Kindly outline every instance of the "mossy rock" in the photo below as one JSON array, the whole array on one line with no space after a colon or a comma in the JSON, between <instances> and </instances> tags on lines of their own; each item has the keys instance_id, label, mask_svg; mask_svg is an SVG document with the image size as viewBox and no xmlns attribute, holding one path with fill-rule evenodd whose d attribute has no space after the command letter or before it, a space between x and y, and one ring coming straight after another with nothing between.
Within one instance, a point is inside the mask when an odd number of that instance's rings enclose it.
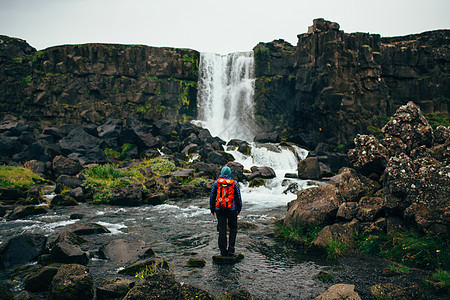
<instances>
[{"instance_id":1,"label":"mossy rock","mask_svg":"<svg viewBox=\"0 0 450 300\"><path fill-rule=\"evenodd\" d=\"M187 266L190 267L195 267L200 268L205 266L206 265L206 261L204 259L198 258L190 258L187 263Z\"/></svg>"},{"instance_id":2,"label":"mossy rock","mask_svg":"<svg viewBox=\"0 0 450 300\"><path fill-rule=\"evenodd\" d=\"M249 187L257 187L264 186L265 182L263 178L258 177L253 179L252 179L249 184Z\"/></svg>"}]
</instances>

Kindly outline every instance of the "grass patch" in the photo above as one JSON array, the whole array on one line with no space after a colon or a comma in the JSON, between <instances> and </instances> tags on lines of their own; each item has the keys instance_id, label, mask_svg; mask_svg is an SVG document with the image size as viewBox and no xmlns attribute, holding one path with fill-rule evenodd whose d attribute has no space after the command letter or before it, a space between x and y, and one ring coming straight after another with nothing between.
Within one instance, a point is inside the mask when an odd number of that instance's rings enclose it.
<instances>
[{"instance_id":1,"label":"grass patch","mask_svg":"<svg viewBox=\"0 0 450 300\"><path fill-rule=\"evenodd\" d=\"M398 232L392 235L388 235L384 234L376 236L361 235L354 235L355 241L358 251L365 255L379 257L403 264L409 267L418 267L424 269L440 269L448 271L450 265L449 236L438 236L426 234L420 234L414 231L405 231L403 232Z\"/></svg>"},{"instance_id":2,"label":"grass patch","mask_svg":"<svg viewBox=\"0 0 450 300\"><path fill-rule=\"evenodd\" d=\"M431 278L433 281L440 282L444 285L447 289L450 288L450 273L446 271L440 270L432 274Z\"/></svg>"},{"instance_id":3,"label":"grass patch","mask_svg":"<svg viewBox=\"0 0 450 300\"><path fill-rule=\"evenodd\" d=\"M320 227L308 228L298 227L294 227L289 225L285 225L281 222L276 222L274 230L277 236L281 237L289 241L299 242L308 246L312 243L317 236L319 232L324 228Z\"/></svg>"},{"instance_id":4,"label":"grass patch","mask_svg":"<svg viewBox=\"0 0 450 300\"><path fill-rule=\"evenodd\" d=\"M41 177L35 174L29 169L21 167L6 166L2 165L0 168L0 188L11 189L15 189L26 190L30 188L35 185L35 179L43 180Z\"/></svg>"},{"instance_id":5,"label":"grass patch","mask_svg":"<svg viewBox=\"0 0 450 300\"><path fill-rule=\"evenodd\" d=\"M401 273L408 274L412 271L411 270L409 267L401 265L400 266L396 265L390 265L386 268L396 272Z\"/></svg>"},{"instance_id":6,"label":"grass patch","mask_svg":"<svg viewBox=\"0 0 450 300\"><path fill-rule=\"evenodd\" d=\"M94 203L109 203L112 198L112 189L116 187L125 186L134 183L141 183L144 176L137 170L127 170L119 169L110 164L103 165L96 165L85 169L84 174L85 178L83 186L89 190L99 189L101 192L96 194L94 197Z\"/></svg>"},{"instance_id":7,"label":"grass patch","mask_svg":"<svg viewBox=\"0 0 450 300\"><path fill-rule=\"evenodd\" d=\"M142 270L136 273L135 277L139 279L141 281L145 281L146 277L157 273L163 270L167 270L168 274L173 274L173 268L169 266L167 262L161 259L160 261L156 260L155 262L150 265L144 266L146 267Z\"/></svg>"},{"instance_id":8,"label":"grass patch","mask_svg":"<svg viewBox=\"0 0 450 300\"><path fill-rule=\"evenodd\" d=\"M347 252L347 246L343 243L333 239L329 241L325 248L327 254L327 258L332 259L336 259L340 257L343 257Z\"/></svg>"},{"instance_id":9,"label":"grass patch","mask_svg":"<svg viewBox=\"0 0 450 300\"><path fill-rule=\"evenodd\" d=\"M112 149L108 148L104 150L105 155L109 158L116 160L122 160L126 158L128 152L134 148L134 146L135 145L126 143L127 144L124 144L120 147L121 151L120 153L119 151Z\"/></svg>"},{"instance_id":10,"label":"grass patch","mask_svg":"<svg viewBox=\"0 0 450 300\"><path fill-rule=\"evenodd\" d=\"M151 171L155 173L161 173L168 174L171 172L176 170L176 166L174 162L167 158L163 157L159 157L148 160L145 160L140 164L132 168L134 170L150 167Z\"/></svg>"}]
</instances>

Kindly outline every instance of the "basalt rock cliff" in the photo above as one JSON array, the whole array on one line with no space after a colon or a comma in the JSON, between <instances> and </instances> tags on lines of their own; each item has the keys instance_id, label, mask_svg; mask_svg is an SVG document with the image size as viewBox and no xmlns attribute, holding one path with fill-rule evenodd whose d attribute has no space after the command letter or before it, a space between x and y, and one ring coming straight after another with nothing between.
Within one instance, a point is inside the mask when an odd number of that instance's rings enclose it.
<instances>
[{"instance_id":1,"label":"basalt rock cliff","mask_svg":"<svg viewBox=\"0 0 450 300\"><path fill-rule=\"evenodd\" d=\"M424 113L444 113L447 118L450 92L450 30L439 30L401 37L383 38L378 34L358 33L344 33L337 24L317 18L307 33L298 35L298 43L296 47L283 40L278 40L268 43L260 43L254 48L256 81L255 98L257 119L267 131L275 130L289 140L314 147L320 140L335 145L351 143L357 133L367 133L380 134L381 125L385 123L398 107L412 101L420 106Z\"/></svg>"},{"instance_id":2,"label":"basalt rock cliff","mask_svg":"<svg viewBox=\"0 0 450 300\"><path fill-rule=\"evenodd\" d=\"M199 53L195 50L167 48L159 48L137 45L120 45L100 44L68 45L53 47L38 52L23 40L0 35L0 120L9 115L29 121L39 121L43 126L54 125L71 122L76 123L100 123L107 118L127 118L132 116L144 121L152 122L164 118L171 120L187 120L196 116L196 101Z\"/></svg>"},{"instance_id":3,"label":"basalt rock cliff","mask_svg":"<svg viewBox=\"0 0 450 300\"><path fill-rule=\"evenodd\" d=\"M282 40L259 44L254 48L256 81L255 88L255 117L263 132L273 132L284 139L313 149L320 142L342 147L352 142L357 133L370 133L381 136L381 127L398 108L410 101L418 104L424 113L437 113L447 119L450 94L450 30L439 30L401 37L383 38L378 34L358 33L344 33L337 23L316 19L307 33L298 35L298 43L296 47ZM197 117L197 90L199 53L195 50L128 45L93 44L56 46L38 52L23 40L0 35L0 120L7 121L16 118L39 122L43 127L68 123L101 124L108 118L133 118L150 123L163 119L171 121L188 121Z\"/></svg>"}]
</instances>

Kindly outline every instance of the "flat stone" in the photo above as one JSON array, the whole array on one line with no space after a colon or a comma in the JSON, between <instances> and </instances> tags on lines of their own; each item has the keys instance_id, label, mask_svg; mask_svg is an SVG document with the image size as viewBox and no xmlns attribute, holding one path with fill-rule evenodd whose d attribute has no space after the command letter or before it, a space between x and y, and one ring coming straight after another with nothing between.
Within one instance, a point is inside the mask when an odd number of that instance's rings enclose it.
<instances>
[{"instance_id":1,"label":"flat stone","mask_svg":"<svg viewBox=\"0 0 450 300\"><path fill-rule=\"evenodd\" d=\"M243 260L244 258L244 256L241 252L240 254L233 256L225 256L217 255L212 257L213 261L213 263L220 264L232 264L237 263Z\"/></svg>"}]
</instances>

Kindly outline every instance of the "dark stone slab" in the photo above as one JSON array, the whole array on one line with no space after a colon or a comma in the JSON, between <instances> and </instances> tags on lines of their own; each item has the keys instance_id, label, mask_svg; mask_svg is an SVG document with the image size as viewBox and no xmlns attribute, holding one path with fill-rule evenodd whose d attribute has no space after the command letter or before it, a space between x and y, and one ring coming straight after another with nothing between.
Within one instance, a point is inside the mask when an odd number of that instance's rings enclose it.
<instances>
[{"instance_id":1,"label":"dark stone slab","mask_svg":"<svg viewBox=\"0 0 450 300\"><path fill-rule=\"evenodd\" d=\"M217 255L212 257L213 263L220 264L232 264L237 263L243 260L244 258L244 256L241 252L240 254L233 256L225 256Z\"/></svg>"}]
</instances>

